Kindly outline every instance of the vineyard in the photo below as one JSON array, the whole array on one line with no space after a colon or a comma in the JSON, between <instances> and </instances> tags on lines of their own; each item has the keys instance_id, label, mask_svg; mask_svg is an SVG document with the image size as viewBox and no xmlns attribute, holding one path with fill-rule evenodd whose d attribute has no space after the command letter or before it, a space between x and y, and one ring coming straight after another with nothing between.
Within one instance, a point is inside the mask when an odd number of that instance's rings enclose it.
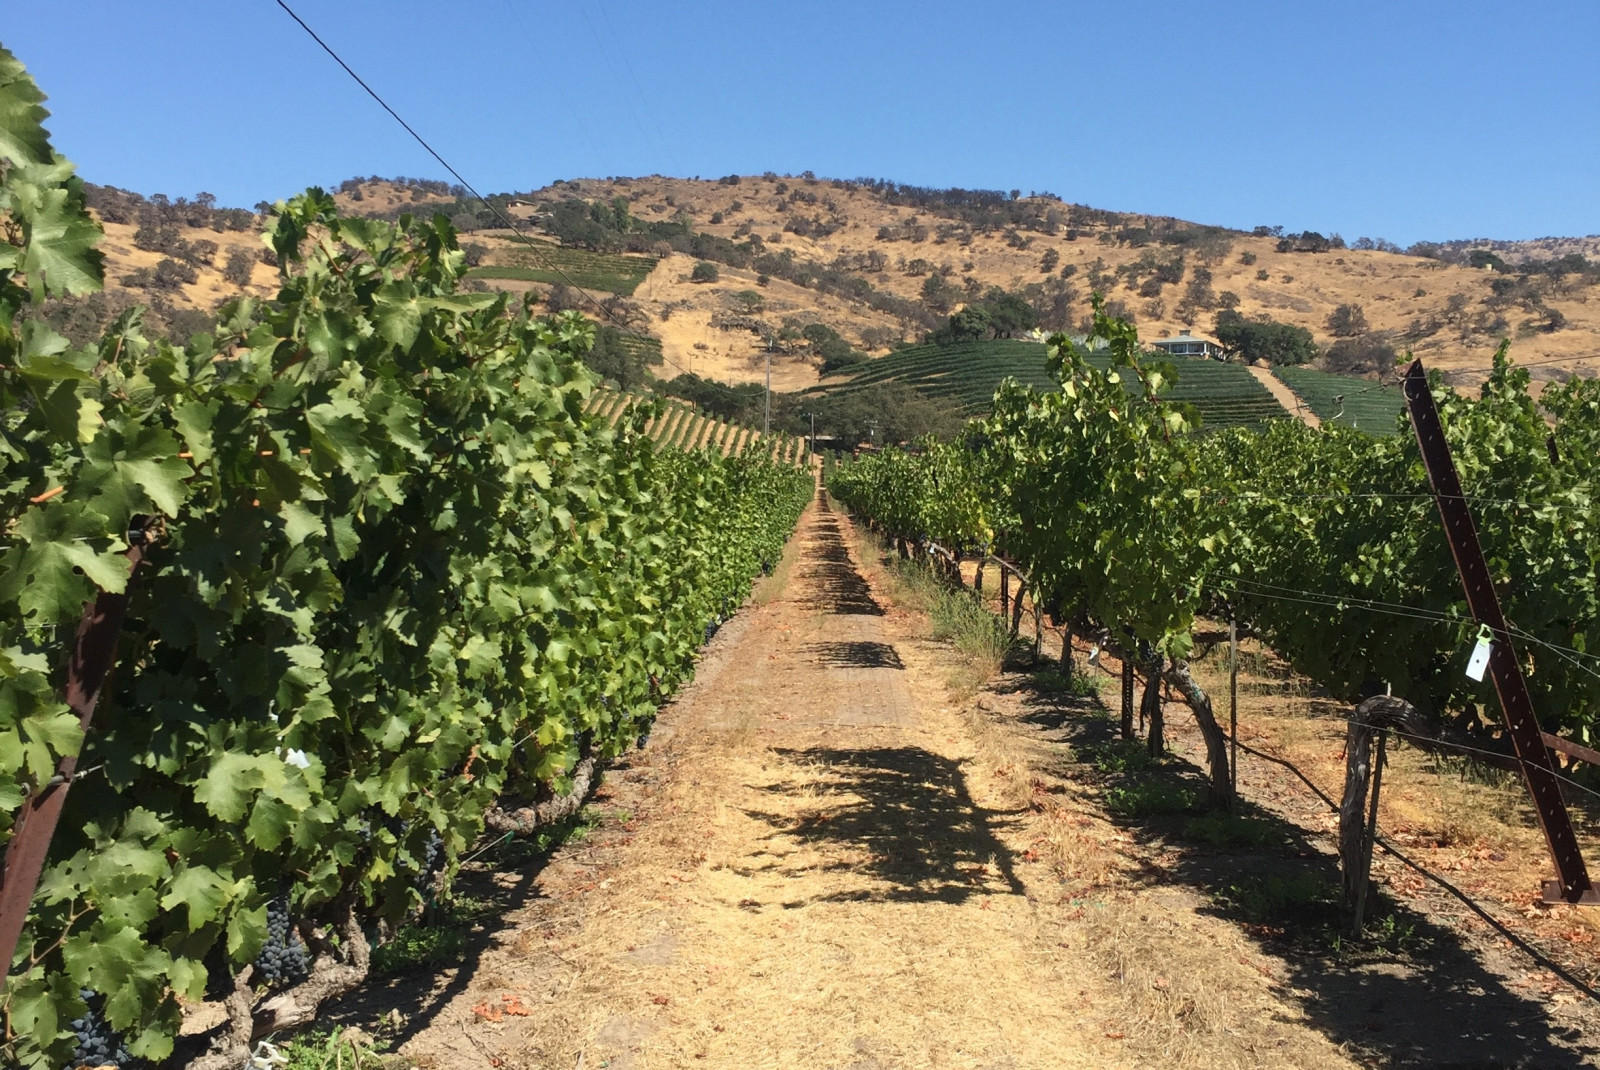
<instances>
[{"instance_id":1,"label":"vineyard","mask_svg":"<svg viewBox=\"0 0 1600 1070\"><path fill-rule=\"evenodd\" d=\"M1333 698L1351 704L1387 690L1406 699L1428 722L1458 726L1483 751L1506 753L1490 684L1466 674L1476 631L1411 437L1375 437L1339 426L1317 431L1287 420L1197 436L1190 409L1171 391L1167 366L1145 360L1132 326L1097 315L1098 360L1060 335L1050 345L1059 390L1006 385L963 441L885 453L830 470L829 486L840 499L903 545L933 541L966 554L994 552L1014 561L1032 577L1034 595L1076 633L1123 652L1153 681L1165 681L1191 706L1206 741L1213 802L1231 804L1233 790L1226 736L1187 664L1208 621L1236 622ZM1545 728L1585 742L1594 737L1600 702L1600 607L1595 572L1600 550L1591 490L1600 467L1600 382L1576 379L1531 400L1526 375L1501 350L1479 400L1467 399L1436 383L1433 391L1516 642Z\"/></svg>"},{"instance_id":2,"label":"vineyard","mask_svg":"<svg viewBox=\"0 0 1600 1070\"><path fill-rule=\"evenodd\" d=\"M1395 434L1400 426L1398 418L1404 408L1404 400L1398 387L1380 385L1367 380L1296 367L1273 368L1273 374L1293 390L1322 421L1336 423L1380 436Z\"/></svg>"},{"instance_id":3,"label":"vineyard","mask_svg":"<svg viewBox=\"0 0 1600 1070\"><path fill-rule=\"evenodd\" d=\"M807 463L809 451L804 440L782 433L766 436L753 429L705 415L689 405L673 399L657 399L598 387L593 393L587 407L589 413L611 425L636 418L641 420L640 433L661 447L685 451L709 450L723 456L743 456L758 457L783 466L800 466Z\"/></svg>"},{"instance_id":4,"label":"vineyard","mask_svg":"<svg viewBox=\"0 0 1600 1070\"><path fill-rule=\"evenodd\" d=\"M471 268L466 271L467 277L570 285L627 296L631 295L656 266L658 259L645 256L597 253L530 239L530 245L507 245L496 255L505 262Z\"/></svg>"},{"instance_id":5,"label":"vineyard","mask_svg":"<svg viewBox=\"0 0 1600 1070\"><path fill-rule=\"evenodd\" d=\"M843 395L877 384L893 382L906 383L928 397L951 402L969 417L986 413L1001 382L1010 377L1022 385L1045 391L1054 386L1045 344L999 338L989 341L910 347L871 362L838 386L812 388L814 392ZM1268 421L1284 419L1289 415L1265 387L1241 365L1198 359L1180 359L1172 365L1173 382L1167 400L1193 406L1192 414L1207 428L1242 427L1259 428ZM1111 357L1091 350L1082 358L1093 367L1108 368Z\"/></svg>"},{"instance_id":6,"label":"vineyard","mask_svg":"<svg viewBox=\"0 0 1600 1070\"><path fill-rule=\"evenodd\" d=\"M320 190L276 207L269 238L282 274L275 302L236 299L185 349L143 336L137 309L81 351L21 314L40 297L88 293L99 286L98 234L70 165L49 146L41 95L13 56L0 49L0 209L8 244L0 244L0 497L6 535L0 569L0 839L7 849L5 915L22 925L4 994L6 1063L36 1068L168 1058L188 1004L222 999L230 1014L215 1053L194 1065L242 1066L254 1039L314 1020L320 1003L365 979L374 949L448 886L462 857L481 836L526 834L647 729L659 705L692 674L697 651L775 560L813 488L793 439L757 447L682 410L607 400L581 362L593 329L577 314L536 319L506 296L458 291L464 258L448 224L344 219ZM42 865L36 893L22 874L29 856Z\"/></svg>"}]
</instances>

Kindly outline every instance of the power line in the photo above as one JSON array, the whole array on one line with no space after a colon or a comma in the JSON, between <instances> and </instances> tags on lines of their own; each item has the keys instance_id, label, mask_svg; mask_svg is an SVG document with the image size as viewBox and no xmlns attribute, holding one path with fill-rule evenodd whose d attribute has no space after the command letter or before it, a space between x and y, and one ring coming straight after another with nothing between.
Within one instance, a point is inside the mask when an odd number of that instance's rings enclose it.
<instances>
[{"instance_id":1,"label":"power line","mask_svg":"<svg viewBox=\"0 0 1600 1070\"><path fill-rule=\"evenodd\" d=\"M618 319L595 297L572 280L557 264L545 259L536 242L524 234L511 219L485 197L408 123L329 45L283 0L276 0L277 4L381 107L464 188L478 200L538 258L568 285L588 299L602 315L618 328L642 343L647 340ZM663 350L662 359L687 375L689 370L666 357Z\"/></svg>"}]
</instances>

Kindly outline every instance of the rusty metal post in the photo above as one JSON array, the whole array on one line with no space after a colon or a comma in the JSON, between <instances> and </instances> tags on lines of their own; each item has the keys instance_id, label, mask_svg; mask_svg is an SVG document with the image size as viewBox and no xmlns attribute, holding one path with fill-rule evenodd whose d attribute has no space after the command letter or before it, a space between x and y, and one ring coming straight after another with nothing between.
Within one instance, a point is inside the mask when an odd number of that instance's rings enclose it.
<instances>
[{"instance_id":1,"label":"rusty metal post","mask_svg":"<svg viewBox=\"0 0 1600 1070\"><path fill-rule=\"evenodd\" d=\"M12 961L78 763L77 755L60 758L54 778L26 798L16 817L12 839L7 843L0 879L0 975L0 988ZM67 706L78 715L81 730L88 735L99 696L114 664L117 643L127 606L126 588L122 594L100 592L95 601L86 605L78 627L68 666L65 694ZM143 558L144 546L138 544L128 549L129 583Z\"/></svg>"},{"instance_id":2,"label":"rusty metal post","mask_svg":"<svg viewBox=\"0 0 1600 1070\"><path fill-rule=\"evenodd\" d=\"M1448 446L1420 358L1412 362L1402 381L1403 392L1444 528L1474 621L1488 626L1494 636L1488 667L1504 718L1559 878L1543 885L1546 902L1599 902L1588 874L1533 706L1526 682Z\"/></svg>"}]
</instances>

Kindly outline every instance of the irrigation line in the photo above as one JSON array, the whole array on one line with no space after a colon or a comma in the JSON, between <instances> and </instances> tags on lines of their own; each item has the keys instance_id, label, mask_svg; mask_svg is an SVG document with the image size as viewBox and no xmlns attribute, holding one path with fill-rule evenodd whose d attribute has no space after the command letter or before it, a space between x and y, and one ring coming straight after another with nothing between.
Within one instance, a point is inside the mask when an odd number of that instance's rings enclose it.
<instances>
[{"instance_id":1,"label":"irrigation line","mask_svg":"<svg viewBox=\"0 0 1600 1070\"><path fill-rule=\"evenodd\" d=\"M546 259L537 242L526 236L512 220L486 198L403 118L328 44L283 0L275 0L278 5L381 107L427 152L476 198L539 259L569 286L586 297L604 317L621 330L643 343L646 339L619 320L589 292L577 284L555 263ZM687 375L688 370L665 356L663 351L662 359Z\"/></svg>"},{"instance_id":2,"label":"irrigation line","mask_svg":"<svg viewBox=\"0 0 1600 1070\"><path fill-rule=\"evenodd\" d=\"M1442 888L1461 902L1536 963L1548 970L1596 1002L1600 1002L1600 993L1509 928L1461 890L1442 877L1423 866L1393 846L1384 836L1374 836L1374 842L1395 858ZM1320 799L1336 814L1340 811L1338 804L1290 761L1271 755L1239 742L1240 749L1258 757L1289 769Z\"/></svg>"}]
</instances>

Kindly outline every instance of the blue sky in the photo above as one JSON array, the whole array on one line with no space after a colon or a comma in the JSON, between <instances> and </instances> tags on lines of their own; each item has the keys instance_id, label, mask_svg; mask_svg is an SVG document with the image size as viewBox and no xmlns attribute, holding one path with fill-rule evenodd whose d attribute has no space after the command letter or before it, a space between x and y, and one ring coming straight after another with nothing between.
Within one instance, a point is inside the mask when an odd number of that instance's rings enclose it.
<instances>
[{"instance_id":1,"label":"blue sky","mask_svg":"<svg viewBox=\"0 0 1600 1070\"><path fill-rule=\"evenodd\" d=\"M1600 233L1600 80L1594 77L1600 3L1368 2L1099 3L647 2L640 0L457 0L290 0L292 6L481 191L537 188L556 178L814 171L829 177L877 176L924 185L1051 191L1071 201L1241 227L1268 224L1400 241L1477 237L1517 238ZM85 0L13 3L0 16L0 42L17 54L49 94L54 140L89 180L172 196L210 190L223 204L249 205L360 174L445 176L271 0Z\"/></svg>"}]
</instances>

